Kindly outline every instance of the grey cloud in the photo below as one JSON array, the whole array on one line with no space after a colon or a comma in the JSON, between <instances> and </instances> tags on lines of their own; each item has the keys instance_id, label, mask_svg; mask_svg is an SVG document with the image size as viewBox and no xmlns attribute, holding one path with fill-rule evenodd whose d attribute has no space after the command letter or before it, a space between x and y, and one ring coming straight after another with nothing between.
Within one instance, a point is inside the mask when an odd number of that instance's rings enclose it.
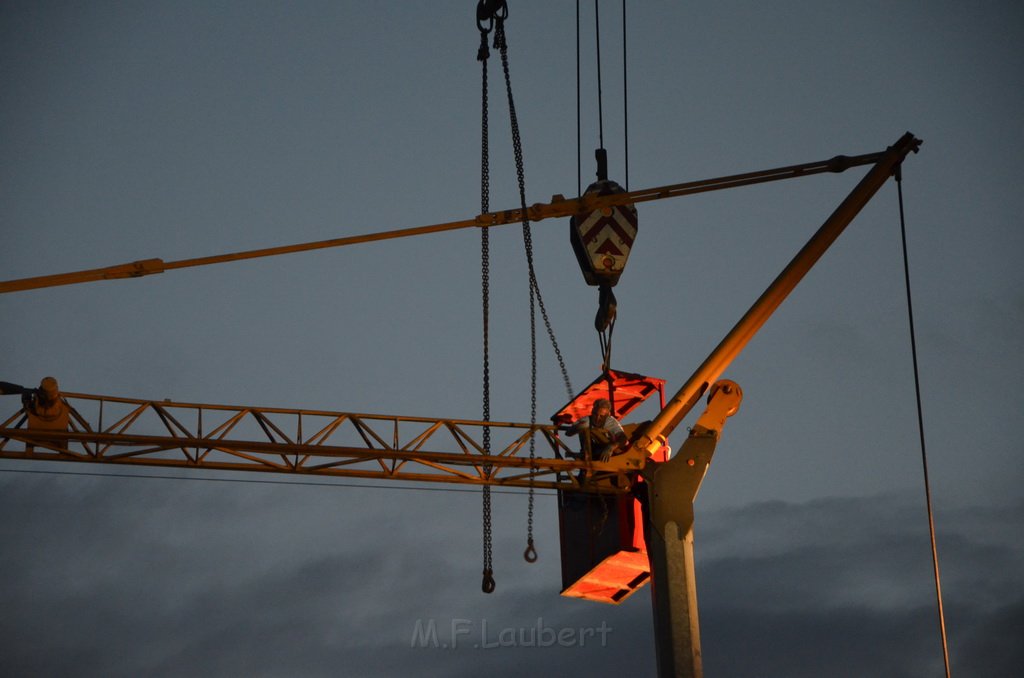
<instances>
[{"instance_id":1,"label":"grey cloud","mask_svg":"<svg viewBox=\"0 0 1024 678\"><path fill-rule=\"evenodd\" d=\"M399 495L383 500L372 490L296 492L294 488L146 480L28 477L4 476L0 504L6 576L0 586L5 615L0 623L3 664L7 673L102 675L324 675L520 675L524 672L609 675L621 671L654 671L649 592L642 591L617 608L560 598L556 541L546 528L539 534L542 562L532 567L521 563L517 510L522 498L504 498L496 541L498 590L492 597L479 593L479 546L476 519L453 519L465 529L436 533L424 523L447 524L453 517L443 513L476 506L479 497ZM705 663L709 675L933 675L939 655L927 539L922 537L920 508L905 498L884 497L764 503L698 514L697 564ZM940 531L953 661L964 671L981 675L1012 675L1021 620L1021 548L1004 537L1020 531L1022 510L967 507L948 511ZM604 622L610 629L605 647L495 647L499 630L564 629L595 628ZM415 624L434 620L442 640L456 622L469 629L458 649L413 646ZM307 529L306 515L329 510L352 518ZM407 519L419 509L422 520Z\"/></svg>"}]
</instances>

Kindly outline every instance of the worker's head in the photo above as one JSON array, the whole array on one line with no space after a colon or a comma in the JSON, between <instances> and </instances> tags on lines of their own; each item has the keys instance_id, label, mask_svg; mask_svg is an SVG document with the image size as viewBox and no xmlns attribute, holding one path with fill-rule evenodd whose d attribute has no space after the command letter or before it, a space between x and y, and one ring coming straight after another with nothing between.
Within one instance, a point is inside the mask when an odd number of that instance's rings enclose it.
<instances>
[{"instance_id":1,"label":"worker's head","mask_svg":"<svg viewBox=\"0 0 1024 678\"><path fill-rule=\"evenodd\" d=\"M604 398L594 401L592 408L592 417L599 423L603 423L605 419L611 414L611 404L609 400Z\"/></svg>"},{"instance_id":2,"label":"worker's head","mask_svg":"<svg viewBox=\"0 0 1024 678\"><path fill-rule=\"evenodd\" d=\"M58 383L56 379L50 376L49 376L42 379L40 385L39 392L45 402L56 402L60 394Z\"/></svg>"}]
</instances>

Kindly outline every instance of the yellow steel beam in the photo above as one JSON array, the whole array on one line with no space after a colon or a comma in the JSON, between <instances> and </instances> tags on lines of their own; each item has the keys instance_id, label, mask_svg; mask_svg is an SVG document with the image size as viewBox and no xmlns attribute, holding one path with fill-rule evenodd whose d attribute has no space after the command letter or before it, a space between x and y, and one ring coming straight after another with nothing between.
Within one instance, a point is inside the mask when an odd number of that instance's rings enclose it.
<instances>
[{"instance_id":1,"label":"yellow steel beam","mask_svg":"<svg viewBox=\"0 0 1024 678\"><path fill-rule=\"evenodd\" d=\"M520 208L478 215L472 219L296 244L166 262L157 257L112 266L5 281L0 281L0 293L6 293L104 280L141 277L171 270L294 253L476 227L487 227L523 222L523 212ZM826 160L715 178L643 189L607 196L587 196L569 199L556 194L550 203L539 203L527 208L526 215L530 221L565 217L602 208L663 199L827 172L841 172L851 167L877 162L882 153L874 153L855 156L837 156Z\"/></svg>"}]
</instances>

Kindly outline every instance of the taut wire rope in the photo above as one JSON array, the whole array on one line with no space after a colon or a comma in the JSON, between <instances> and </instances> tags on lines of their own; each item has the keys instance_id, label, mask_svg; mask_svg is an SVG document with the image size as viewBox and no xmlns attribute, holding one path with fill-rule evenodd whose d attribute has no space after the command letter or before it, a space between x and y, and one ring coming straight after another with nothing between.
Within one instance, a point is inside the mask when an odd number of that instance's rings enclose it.
<instances>
[{"instance_id":1,"label":"taut wire rope","mask_svg":"<svg viewBox=\"0 0 1024 678\"><path fill-rule=\"evenodd\" d=\"M928 470L917 348L912 300L903 193L902 188L902 165L897 165L894 174L897 187L904 274L907 304L910 341L916 401L917 418L928 524L936 595L940 638L946 677L951 678L947 636L943 603L936 536Z\"/></svg>"}]
</instances>

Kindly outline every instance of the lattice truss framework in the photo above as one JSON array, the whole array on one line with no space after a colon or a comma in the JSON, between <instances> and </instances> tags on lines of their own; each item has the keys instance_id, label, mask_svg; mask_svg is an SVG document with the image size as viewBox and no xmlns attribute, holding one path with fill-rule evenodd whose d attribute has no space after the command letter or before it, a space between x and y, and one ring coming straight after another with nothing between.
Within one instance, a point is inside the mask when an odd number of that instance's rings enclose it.
<instances>
[{"instance_id":1,"label":"lattice truss framework","mask_svg":"<svg viewBox=\"0 0 1024 678\"><path fill-rule=\"evenodd\" d=\"M26 429L27 417L20 407L0 423L0 458L263 472L521 487L532 485L539 488L580 489L582 478L602 476L603 464L586 462L568 457L576 452L573 439L566 443L555 426L277 408L247 407L133 399L62 392L62 398L71 412L68 430ZM485 425L491 430L491 455L484 456L482 440ZM532 463L528 455L530 435L538 437L538 454Z\"/></svg>"}]
</instances>

